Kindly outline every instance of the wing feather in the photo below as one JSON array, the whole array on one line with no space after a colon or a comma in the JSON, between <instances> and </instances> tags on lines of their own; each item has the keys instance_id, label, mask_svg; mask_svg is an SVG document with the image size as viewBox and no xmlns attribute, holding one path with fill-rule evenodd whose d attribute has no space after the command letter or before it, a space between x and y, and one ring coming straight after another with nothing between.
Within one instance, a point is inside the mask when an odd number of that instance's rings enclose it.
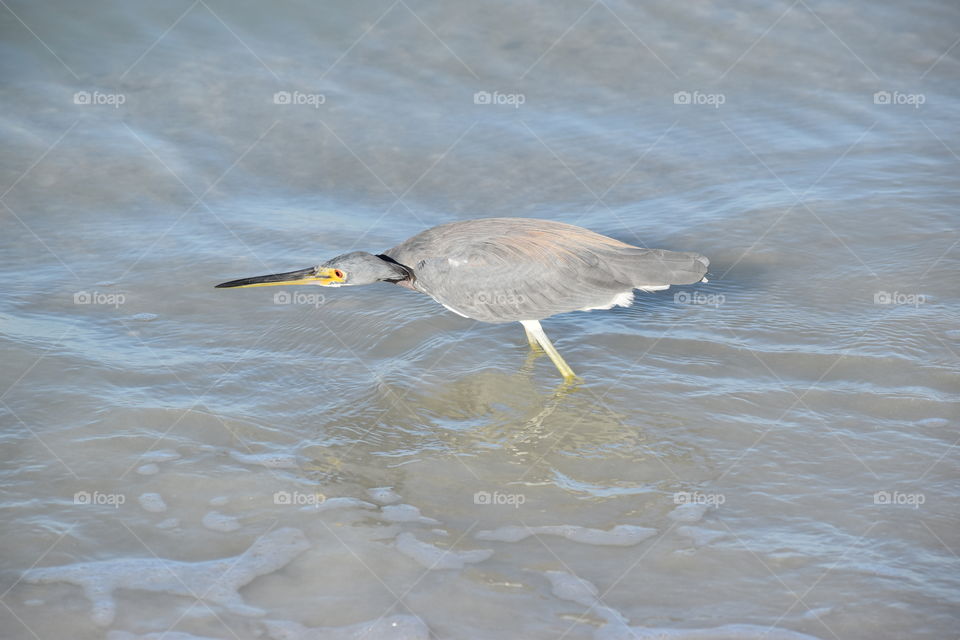
<instances>
[{"instance_id":1,"label":"wing feather","mask_svg":"<svg viewBox=\"0 0 960 640\"><path fill-rule=\"evenodd\" d=\"M415 275L413 286L460 315L492 323L540 319L559 313L628 303L633 288L652 289L701 281L709 262L700 254L638 248L576 226L541 220L492 218L453 223L429 229L385 253L395 260L412 267Z\"/></svg>"}]
</instances>

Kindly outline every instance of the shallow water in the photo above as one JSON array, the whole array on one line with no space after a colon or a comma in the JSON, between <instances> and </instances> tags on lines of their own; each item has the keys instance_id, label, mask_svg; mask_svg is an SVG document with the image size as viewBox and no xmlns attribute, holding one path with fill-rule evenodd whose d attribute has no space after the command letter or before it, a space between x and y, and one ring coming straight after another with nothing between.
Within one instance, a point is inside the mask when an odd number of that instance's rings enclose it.
<instances>
[{"instance_id":1,"label":"shallow water","mask_svg":"<svg viewBox=\"0 0 960 640\"><path fill-rule=\"evenodd\" d=\"M2 84L0 370L1 466L0 629L9 638L191 637L682 638L939 638L955 634L960 593L957 523L958 319L958 7L948 1L879 6L874 3L471 3L363 2L345 6L204 2L169 4L9 2L0 12ZM454 315L425 297L391 286L332 289L214 291L226 279L305 267L351 249L384 250L429 225L482 216L542 217L579 224L634 244L701 252L711 258L710 283L642 296L632 308L555 316L544 327L584 382L564 389L548 359L530 357L520 326L479 324Z\"/></svg>"}]
</instances>

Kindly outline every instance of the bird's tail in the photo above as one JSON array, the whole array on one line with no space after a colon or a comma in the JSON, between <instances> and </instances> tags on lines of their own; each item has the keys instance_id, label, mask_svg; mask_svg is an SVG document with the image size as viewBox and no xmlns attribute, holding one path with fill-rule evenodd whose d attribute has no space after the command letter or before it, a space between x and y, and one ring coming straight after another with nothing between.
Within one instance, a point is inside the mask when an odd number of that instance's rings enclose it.
<instances>
[{"instance_id":1,"label":"bird's tail","mask_svg":"<svg viewBox=\"0 0 960 640\"><path fill-rule=\"evenodd\" d=\"M653 290L664 289L671 285L684 285L704 281L709 264L709 259L700 254L692 252L680 252L657 249L648 249L632 248L619 254L619 259L614 262L616 269L622 272L623 281L632 283L635 288Z\"/></svg>"}]
</instances>

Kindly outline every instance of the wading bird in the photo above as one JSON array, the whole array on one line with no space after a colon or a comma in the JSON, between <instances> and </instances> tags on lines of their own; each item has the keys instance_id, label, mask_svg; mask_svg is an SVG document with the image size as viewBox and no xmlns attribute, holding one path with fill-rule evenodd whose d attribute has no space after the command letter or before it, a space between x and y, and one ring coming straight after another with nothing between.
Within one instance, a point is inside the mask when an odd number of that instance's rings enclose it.
<instances>
[{"instance_id":1,"label":"wading bird","mask_svg":"<svg viewBox=\"0 0 960 640\"><path fill-rule=\"evenodd\" d=\"M710 260L696 253L639 248L576 226L544 220L515 218L490 218L455 222L433 227L378 255L360 251L343 254L317 266L295 271L235 280L216 285L223 288L308 284L334 287L389 282L428 295L448 309L464 317L491 323L521 322L531 347L541 346L567 381L577 377L545 334L539 321L555 314L578 310L582 311L632 305L634 289L650 292L703 281Z\"/></svg>"}]
</instances>

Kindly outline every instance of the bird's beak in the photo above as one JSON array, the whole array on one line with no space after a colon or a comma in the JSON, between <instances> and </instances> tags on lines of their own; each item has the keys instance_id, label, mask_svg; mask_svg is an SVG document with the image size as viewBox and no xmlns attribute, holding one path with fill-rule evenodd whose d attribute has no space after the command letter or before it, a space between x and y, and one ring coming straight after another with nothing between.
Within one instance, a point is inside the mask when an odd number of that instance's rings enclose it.
<instances>
[{"instance_id":1,"label":"bird's beak","mask_svg":"<svg viewBox=\"0 0 960 640\"><path fill-rule=\"evenodd\" d=\"M341 283L345 280L343 273L335 269L318 267L313 267L296 271L240 279L226 282L216 285L216 288L235 288L306 284L333 285Z\"/></svg>"}]
</instances>

